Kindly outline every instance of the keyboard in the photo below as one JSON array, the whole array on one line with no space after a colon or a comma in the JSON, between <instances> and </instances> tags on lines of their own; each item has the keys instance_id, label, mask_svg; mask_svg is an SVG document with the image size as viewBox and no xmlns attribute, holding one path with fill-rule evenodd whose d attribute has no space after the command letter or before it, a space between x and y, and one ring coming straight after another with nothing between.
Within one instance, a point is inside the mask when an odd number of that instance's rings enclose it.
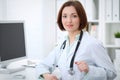
<instances>
[{"instance_id":1,"label":"keyboard","mask_svg":"<svg viewBox=\"0 0 120 80\"><path fill-rule=\"evenodd\" d=\"M9 74L21 71L25 70L25 67L18 67L20 68L16 68L8 69L0 68L0 73L5 74Z\"/></svg>"}]
</instances>

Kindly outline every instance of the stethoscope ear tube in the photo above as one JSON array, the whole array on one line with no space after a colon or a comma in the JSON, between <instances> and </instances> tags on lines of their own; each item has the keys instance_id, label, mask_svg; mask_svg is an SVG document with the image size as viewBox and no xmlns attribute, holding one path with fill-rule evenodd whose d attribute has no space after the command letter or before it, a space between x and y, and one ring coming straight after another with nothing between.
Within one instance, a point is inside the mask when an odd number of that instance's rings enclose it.
<instances>
[{"instance_id":1,"label":"stethoscope ear tube","mask_svg":"<svg viewBox=\"0 0 120 80\"><path fill-rule=\"evenodd\" d=\"M66 44L66 40L61 44L63 45L59 48L61 49L65 49Z\"/></svg>"}]
</instances>

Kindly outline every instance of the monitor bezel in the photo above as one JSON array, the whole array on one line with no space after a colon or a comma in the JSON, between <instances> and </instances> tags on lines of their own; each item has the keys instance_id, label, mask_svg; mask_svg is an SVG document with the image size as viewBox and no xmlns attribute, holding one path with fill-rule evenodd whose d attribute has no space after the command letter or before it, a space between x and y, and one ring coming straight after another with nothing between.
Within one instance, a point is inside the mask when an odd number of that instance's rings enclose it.
<instances>
[{"instance_id":1,"label":"monitor bezel","mask_svg":"<svg viewBox=\"0 0 120 80\"><path fill-rule=\"evenodd\" d=\"M3 68L7 68L7 66L13 62L19 61L27 58L27 54L26 45L26 41L25 28L25 21L23 20L0 20L0 24L3 23L23 23L24 34L24 38L25 46L24 44L25 48L25 56L15 58L7 60L1 61L1 58L0 61L0 67Z\"/></svg>"}]
</instances>

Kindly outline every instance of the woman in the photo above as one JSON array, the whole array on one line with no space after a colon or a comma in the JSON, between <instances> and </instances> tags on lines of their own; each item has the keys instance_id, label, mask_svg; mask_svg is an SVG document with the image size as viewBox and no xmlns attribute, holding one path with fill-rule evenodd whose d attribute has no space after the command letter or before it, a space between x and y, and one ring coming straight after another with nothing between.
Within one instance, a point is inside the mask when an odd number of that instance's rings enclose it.
<instances>
[{"instance_id":1,"label":"woman","mask_svg":"<svg viewBox=\"0 0 120 80\"><path fill-rule=\"evenodd\" d=\"M82 31L87 25L87 19L85 11L83 7L79 1L66 1L62 6L58 14L58 17L57 22L59 27L62 31L66 31L68 32L68 36L66 37L64 41L59 44L58 45L40 64L38 67L38 71L40 76L44 78L44 80L112 80L114 79L116 75L115 70L111 61L105 50L105 48L95 39L90 36L89 35L86 31Z\"/></svg>"}]
</instances>

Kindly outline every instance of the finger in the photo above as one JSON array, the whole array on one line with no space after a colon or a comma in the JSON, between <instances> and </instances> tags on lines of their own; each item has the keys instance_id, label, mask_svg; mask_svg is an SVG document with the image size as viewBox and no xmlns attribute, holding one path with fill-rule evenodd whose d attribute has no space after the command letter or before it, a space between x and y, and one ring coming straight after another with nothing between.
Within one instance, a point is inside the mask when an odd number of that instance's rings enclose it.
<instances>
[{"instance_id":1,"label":"finger","mask_svg":"<svg viewBox=\"0 0 120 80\"><path fill-rule=\"evenodd\" d=\"M77 64L79 70L82 72L85 71L83 72L88 72L88 66L86 62L85 61L81 61L79 62L75 62L75 64Z\"/></svg>"},{"instance_id":2,"label":"finger","mask_svg":"<svg viewBox=\"0 0 120 80\"><path fill-rule=\"evenodd\" d=\"M88 72L88 66L86 65L79 67L80 70L86 72Z\"/></svg>"},{"instance_id":3,"label":"finger","mask_svg":"<svg viewBox=\"0 0 120 80\"><path fill-rule=\"evenodd\" d=\"M87 63L85 61L76 61L75 64Z\"/></svg>"},{"instance_id":4,"label":"finger","mask_svg":"<svg viewBox=\"0 0 120 80\"><path fill-rule=\"evenodd\" d=\"M52 80L58 80L56 76L55 77L54 75Z\"/></svg>"},{"instance_id":5,"label":"finger","mask_svg":"<svg viewBox=\"0 0 120 80\"><path fill-rule=\"evenodd\" d=\"M75 64L78 64L78 62L75 62Z\"/></svg>"},{"instance_id":6,"label":"finger","mask_svg":"<svg viewBox=\"0 0 120 80\"><path fill-rule=\"evenodd\" d=\"M74 63L78 65L81 64L81 60L80 62L77 61Z\"/></svg>"}]
</instances>

